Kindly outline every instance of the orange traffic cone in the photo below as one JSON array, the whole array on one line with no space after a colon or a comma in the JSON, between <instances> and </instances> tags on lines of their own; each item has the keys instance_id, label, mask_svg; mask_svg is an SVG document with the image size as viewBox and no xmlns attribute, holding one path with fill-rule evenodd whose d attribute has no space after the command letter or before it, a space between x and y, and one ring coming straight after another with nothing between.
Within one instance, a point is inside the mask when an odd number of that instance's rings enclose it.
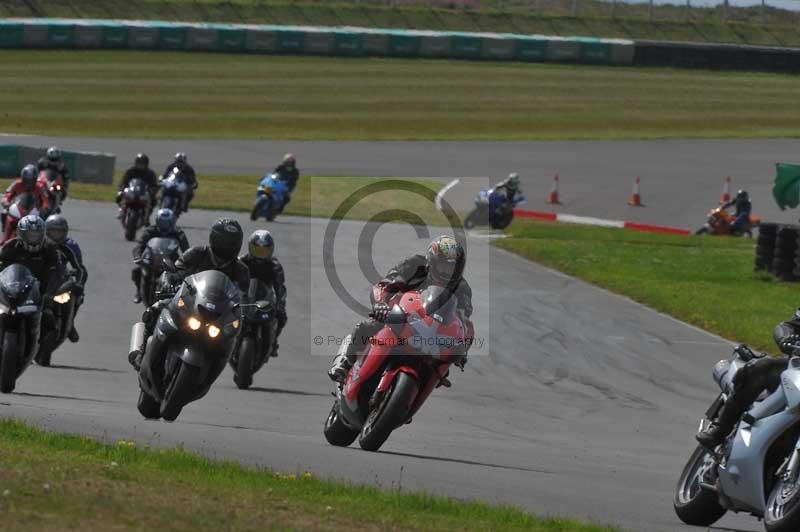
<instances>
[{"instance_id":1,"label":"orange traffic cone","mask_svg":"<svg viewBox=\"0 0 800 532\"><path fill-rule=\"evenodd\" d=\"M637 176L634 183L631 199L629 202L629 205L637 207L643 206L641 201L640 188L640 178L641 177Z\"/></svg>"},{"instance_id":2,"label":"orange traffic cone","mask_svg":"<svg viewBox=\"0 0 800 532\"><path fill-rule=\"evenodd\" d=\"M722 204L729 202L731 198L730 190L731 176L727 176L724 181L723 190L720 201L721 205Z\"/></svg>"},{"instance_id":3,"label":"orange traffic cone","mask_svg":"<svg viewBox=\"0 0 800 532\"><path fill-rule=\"evenodd\" d=\"M559 176L560 175L556 174L553 180L553 184L549 194L548 193L547 202L549 204L560 204L559 197Z\"/></svg>"}]
</instances>

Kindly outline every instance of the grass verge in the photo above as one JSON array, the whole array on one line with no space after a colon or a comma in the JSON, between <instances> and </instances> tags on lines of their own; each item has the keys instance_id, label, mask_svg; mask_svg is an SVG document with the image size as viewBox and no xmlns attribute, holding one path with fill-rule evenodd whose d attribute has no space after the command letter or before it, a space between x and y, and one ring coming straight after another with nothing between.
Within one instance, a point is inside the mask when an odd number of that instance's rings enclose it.
<instances>
[{"instance_id":1,"label":"grass verge","mask_svg":"<svg viewBox=\"0 0 800 532\"><path fill-rule=\"evenodd\" d=\"M783 283L765 273L753 273L755 241L747 239L663 235L613 229L522 221L517 221L508 231L509 237L495 242L497 246L623 295L682 320L735 341L745 342L761 350L776 350L771 332L776 324L789 318L798 306L797 285Z\"/></svg>"},{"instance_id":2,"label":"grass verge","mask_svg":"<svg viewBox=\"0 0 800 532\"><path fill-rule=\"evenodd\" d=\"M5 531L106 530L122 531L135 530L203 531L274 530L523 530L541 532L610 532L614 529L557 518L538 518L509 506L492 506L477 502L466 502L396 489L386 491L373 487L358 487L321 480L307 473L282 474L259 468L246 468L234 462L216 462L183 450L153 450L136 446L133 442L120 442L116 445L103 444L89 438L44 432L13 419L0 419L0 513ZM353 522L354 511L358 516L357 524Z\"/></svg>"},{"instance_id":3,"label":"grass verge","mask_svg":"<svg viewBox=\"0 0 800 532\"><path fill-rule=\"evenodd\" d=\"M330 218L334 216L338 207L349 197L362 189L380 184L397 183L400 187L409 185L422 188L432 198L443 184L433 180L409 179L393 179L389 181L383 178L304 176L300 180L290 203L283 215L321 217ZM436 208L432 201L421 200L418 194L392 187L392 189L374 193L355 204L342 218L363 220L410 222L417 221L417 216L428 225L448 225L446 218ZM260 178L240 175L204 175L200 179L200 185L190 208L247 212L251 210L255 198L256 186ZM70 185L70 198L97 201L113 201L119 184L92 184L75 182ZM0 179L0 187L7 187L11 180Z\"/></svg>"},{"instance_id":4,"label":"grass verge","mask_svg":"<svg viewBox=\"0 0 800 532\"><path fill-rule=\"evenodd\" d=\"M115 18L337 26L341 25L462 31L483 31L557 35L576 35L641 39L758 44L786 46L800 44L800 34L795 30L800 16L796 11L753 5L745 7L729 6L725 15L721 7L685 6L681 4L655 4L651 14L647 3L613 3L597 0L579 0L577 16L572 16L572 0L549 0L545 2L520 0L484 0L477 2L462 0L433 0L424 5L400 5L396 2L362 2L346 1L324 2L273 0L122 0L4 0L0 5L0 17L26 17Z\"/></svg>"},{"instance_id":5,"label":"grass verge","mask_svg":"<svg viewBox=\"0 0 800 532\"><path fill-rule=\"evenodd\" d=\"M797 104L800 77L781 74L461 61L130 52L116 51L1 51L0 60L4 83L0 84L1 131L7 133L128 137L368 140L470 140L771 137L800 136L800 108Z\"/></svg>"}]
</instances>

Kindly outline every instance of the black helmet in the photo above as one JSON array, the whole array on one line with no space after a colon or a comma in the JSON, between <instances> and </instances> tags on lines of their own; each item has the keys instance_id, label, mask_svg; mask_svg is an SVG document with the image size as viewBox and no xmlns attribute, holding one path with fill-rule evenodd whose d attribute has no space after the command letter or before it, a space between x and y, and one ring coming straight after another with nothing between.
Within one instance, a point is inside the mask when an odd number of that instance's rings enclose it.
<instances>
[{"instance_id":1,"label":"black helmet","mask_svg":"<svg viewBox=\"0 0 800 532\"><path fill-rule=\"evenodd\" d=\"M136 155L134 163L135 165L140 167L147 168L149 165L149 158L146 154L142 153L140 153Z\"/></svg>"},{"instance_id":2,"label":"black helmet","mask_svg":"<svg viewBox=\"0 0 800 532\"><path fill-rule=\"evenodd\" d=\"M24 217L19 221L17 228L17 234L26 250L30 252L36 252L40 250L45 240L45 234L46 232L45 223L38 215L32 214Z\"/></svg>"},{"instance_id":3,"label":"black helmet","mask_svg":"<svg viewBox=\"0 0 800 532\"><path fill-rule=\"evenodd\" d=\"M36 167L32 164L28 164L22 169L21 174L21 179L25 188L31 190L35 185L38 177Z\"/></svg>"},{"instance_id":4,"label":"black helmet","mask_svg":"<svg viewBox=\"0 0 800 532\"><path fill-rule=\"evenodd\" d=\"M212 255L212 258L218 267L228 263L236 259L243 242L243 232L239 223L235 220L224 218L219 218L212 226L209 238L209 244Z\"/></svg>"},{"instance_id":5,"label":"black helmet","mask_svg":"<svg viewBox=\"0 0 800 532\"><path fill-rule=\"evenodd\" d=\"M167 235L173 232L176 226L177 218L174 212L171 209L163 208L157 211L155 222L157 230L163 235Z\"/></svg>"},{"instance_id":6,"label":"black helmet","mask_svg":"<svg viewBox=\"0 0 800 532\"><path fill-rule=\"evenodd\" d=\"M57 214L53 214L48 217L45 222L46 230L46 236L58 244L63 244L67 237L69 229L67 220L63 215Z\"/></svg>"},{"instance_id":7,"label":"black helmet","mask_svg":"<svg viewBox=\"0 0 800 532\"><path fill-rule=\"evenodd\" d=\"M61 150L57 147L54 146L49 148L46 152L46 156L49 161L58 163L62 158L62 154Z\"/></svg>"},{"instance_id":8,"label":"black helmet","mask_svg":"<svg viewBox=\"0 0 800 532\"><path fill-rule=\"evenodd\" d=\"M749 200L749 195L747 191L743 190L740 189L737 193L736 197L738 200L742 200L744 201Z\"/></svg>"},{"instance_id":9,"label":"black helmet","mask_svg":"<svg viewBox=\"0 0 800 532\"><path fill-rule=\"evenodd\" d=\"M248 251L250 256L256 260L263 261L268 260L273 256L275 245L274 240L271 234L268 230L257 230L249 237L248 244Z\"/></svg>"},{"instance_id":10,"label":"black helmet","mask_svg":"<svg viewBox=\"0 0 800 532\"><path fill-rule=\"evenodd\" d=\"M426 257L428 273L431 280L436 284L442 286L447 286L454 288L461 281L466 261L466 256L463 246L451 236L443 235L432 241L428 248Z\"/></svg>"},{"instance_id":11,"label":"black helmet","mask_svg":"<svg viewBox=\"0 0 800 532\"><path fill-rule=\"evenodd\" d=\"M185 166L187 164L188 160L186 153L182 152L179 152L175 154L174 162L177 167L182 170Z\"/></svg>"}]
</instances>

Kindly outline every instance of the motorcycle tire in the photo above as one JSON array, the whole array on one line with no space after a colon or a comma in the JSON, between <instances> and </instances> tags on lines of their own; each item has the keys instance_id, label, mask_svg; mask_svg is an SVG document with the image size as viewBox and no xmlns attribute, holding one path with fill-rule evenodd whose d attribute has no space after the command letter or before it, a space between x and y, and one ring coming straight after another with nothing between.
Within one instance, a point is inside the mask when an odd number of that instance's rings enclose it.
<instances>
[{"instance_id":1,"label":"motorcycle tire","mask_svg":"<svg viewBox=\"0 0 800 532\"><path fill-rule=\"evenodd\" d=\"M190 402L194 395L195 390L198 386L200 368L179 362L179 365L168 385L160 406L160 416L167 421L174 421L180 414L184 406Z\"/></svg>"},{"instance_id":2,"label":"motorcycle tire","mask_svg":"<svg viewBox=\"0 0 800 532\"><path fill-rule=\"evenodd\" d=\"M138 222L136 214L127 214L125 222L125 239L128 241L134 241L136 237L137 228L137 222Z\"/></svg>"},{"instance_id":3,"label":"motorcycle tire","mask_svg":"<svg viewBox=\"0 0 800 532\"><path fill-rule=\"evenodd\" d=\"M11 393L15 388L15 383L17 375L17 362L19 355L18 351L19 345L16 333L10 332L6 332L3 337L2 352L0 363L0 393Z\"/></svg>"},{"instance_id":4,"label":"motorcycle tire","mask_svg":"<svg viewBox=\"0 0 800 532\"><path fill-rule=\"evenodd\" d=\"M331 445L345 447L351 445L359 435L359 431L350 428L344 424L340 417L339 404L337 400L333 406L325 422L324 433L326 439Z\"/></svg>"},{"instance_id":5,"label":"motorcycle tire","mask_svg":"<svg viewBox=\"0 0 800 532\"><path fill-rule=\"evenodd\" d=\"M35 357L35 362L40 366L44 367L48 367L51 365L51 361L52 355L55 349L54 342L48 338L40 344L39 350Z\"/></svg>"},{"instance_id":6,"label":"motorcycle tire","mask_svg":"<svg viewBox=\"0 0 800 532\"><path fill-rule=\"evenodd\" d=\"M137 407L139 411L145 419L160 419L160 405L157 400L156 400L142 390L141 389L137 403Z\"/></svg>"},{"instance_id":7,"label":"motorcycle tire","mask_svg":"<svg viewBox=\"0 0 800 532\"><path fill-rule=\"evenodd\" d=\"M779 227L778 224L772 223L759 223L759 233L762 235L772 235L772 236L776 235Z\"/></svg>"},{"instance_id":8,"label":"motorcycle tire","mask_svg":"<svg viewBox=\"0 0 800 532\"><path fill-rule=\"evenodd\" d=\"M245 337L242 340L239 350L237 364L234 374L234 382L239 389L247 389L252 385L253 381L255 350L254 342L252 338Z\"/></svg>"},{"instance_id":9,"label":"motorcycle tire","mask_svg":"<svg viewBox=\"0 0 800 532\"><path fill-rule=\"evenodd\" d=\"M768 498L764 515L764 525L767 532L795 532L800 530L800 489L797 488L789 489L780 478L775 483ZM789 497L785 497L788 491Z\"/></svg>"},{"instance_id":10,"label":"motorcycle tire","mask_svg":"<svg viewBox=\"0 0 800 532\"><path fill-rule=\"evenodd\" d=\"M697 486L690 486L686 484L695 480L689 477L695 475L709 452L703 446L698 446L688 460L681 474L676 489L673 503L674 511L681 521L689 525L708 527L717 521L728 511L719 504L716 494L702 489Z\"/></svg>"},{"instance_id":11,"label":"motorcycle tire","mask_svg":"<svg viewBox=\"0 0 800 532\"><path fill-rule=\"evenodd\" d=\"M706 234L710 232L710 229L706 224L695 231L694 235L702 235Z\"/></svg>"},{"instance_id":12,"label":"motorcycle tire","mask_svg":"<svg viewBox=\"0 0 800 532\"><path fill-rule=\"evenodd\" d=\"M256 201L250 213L250 219L251 221L255 221L258 219L261 208L260 202Z\"/></svg>"},{"instance_id":13,"label":"motorcycle tire","mask_svg":"<svg viewBox=\"0 0 800 532\"><path fill-rule=\"evenodd\" d=\"M464 220L463 225L465 229L470 229L474 228L477 224L476 216L477 210L473 209L467 216Z\"/></svg>"},{"instance_id":14,"label":"motorcycle tire","mask_svg":"<svg viewBox=\"0 0 800 532\"><path fill-rule=\"evenodd\" d=\"M377 451L389 437L393 430L406 422L409 412L409 404L418 391L418 384L412 376L401 372L396 377L392 385L385 395L380 403L369 415L359 435L359 444L362 449L369 451Z\"/></svg>"},{"instance_id":15,"label":"motorcycle tire","mask_svg":"<svg viewBox=\"0 0 800 532\"><path fill-rule=\"evenodd\" d=\"M774 245L764 245L759 242L756 247L756 254L767 256L770 256L774 254Z\"/></svg>"},{"instance_id":16,"label":"motorcycle tire","mask_svg":"<svg viewBox=\"0 0 800 532\"><path fill-rule=\"evenodd\" d=\"M498 230L503 230L509 226L513 220L514 215L512 210L509 210L501 216L497 222L492 225L493 229Z\"/></svg>"}]
</instances>

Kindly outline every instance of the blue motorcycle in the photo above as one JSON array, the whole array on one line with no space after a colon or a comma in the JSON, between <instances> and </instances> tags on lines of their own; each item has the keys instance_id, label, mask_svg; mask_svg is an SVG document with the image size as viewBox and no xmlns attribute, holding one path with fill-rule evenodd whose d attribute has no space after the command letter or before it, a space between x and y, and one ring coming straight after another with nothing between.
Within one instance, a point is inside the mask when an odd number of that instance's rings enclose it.
<instances>
[{"instance_id":1,"label":"blue motorcycle","mask_svg":"<svg viewBox=\"0 0 800 532\"><path fill-rule=\"evenodd\" d=\"M184 177L176 167L170 174L162 177L161 182L161 198L160 207L169 209L173 211L177 217L188 210L188 198L189 186Z\"/></svg>"},{"instance_id":2,"label":"blue motorcycle","mask_svg":"<svg viewBox=\"0 0 800 532\"><path fill-rule=\"evenodd\" d=\"M288 192L288 186L284 181L280 180L277 174L269 174L264 176L258 185L255 202L250 215L250 219L254 221L263 216L267 221L273 221L277 215L282 211L283 204Z\"/></svg>"},{"instance_id":3,"label":"blue motorcycle","mask_svg":"<svg viewBox=\"0 0 800 532\"><path fill-rule=\"evenodd\" d=\"M489 225L494 229L504 229L511 223L514 217L513 209L517 206L525 202L525 198L521 194L517 194L512 201L509 199L504 191L498 191L494 188L481 190L475 199L475 207L464 220L464 227L470 229L478 225Z\"/></svg>"}]
</instances>

